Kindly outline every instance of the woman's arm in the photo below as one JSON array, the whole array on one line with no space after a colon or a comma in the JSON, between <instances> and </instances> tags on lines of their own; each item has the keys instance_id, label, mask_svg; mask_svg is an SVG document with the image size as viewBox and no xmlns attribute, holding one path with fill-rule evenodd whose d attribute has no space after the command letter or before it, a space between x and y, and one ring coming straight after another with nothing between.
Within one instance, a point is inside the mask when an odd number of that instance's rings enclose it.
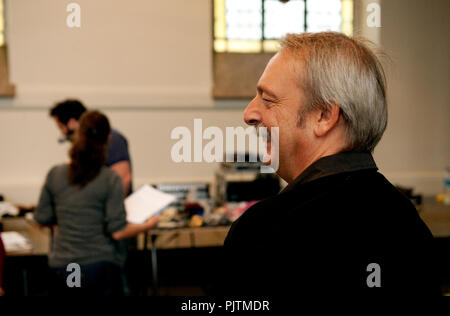
<instances>
[{"instance_id":1,"label":"woman's arm","mask_svg":"<svg viewBox=\"0 0 450 316\"><path fill-rule=\"evenodd\" d=\"M159 217L157 216L153 216L148 219L145 223L141 224L137 224L127 223L127 224L123 229L113 233L112 234L113 239L118 240L126 239L129 238L137 236L139 233L147 231L157 225Z\"/></svg>"},{"instance_id":2,"label":"woman's arm","mask_svg":"<svg viewBox=\"0 0 450 316\"><path fill-rule=\"evenodd\" d=\"M35 221L42 225L52 225L56 223L56 219L55 215L53 197L49 186L50 178L53 170L52 168L47 175L45 183L42 188L38 204L34 212L34 217Z\"/></svg>"},{"instance_id":3,"label":"woman's arm","mask_svg":"<svg viewBox=\"0 0 450 316\"><path fill-rule=\"evenodd\" d=\"M121 178L114 172L112 172L113 176L111 178L110 186L106 203L106 216L107 230L115 240L121 240L137 236L141 232L147 231L158 224L158 216L150 217L144 224L134 224L127 222L124 204L124 196Z\"/></svg>"}]
</instances>

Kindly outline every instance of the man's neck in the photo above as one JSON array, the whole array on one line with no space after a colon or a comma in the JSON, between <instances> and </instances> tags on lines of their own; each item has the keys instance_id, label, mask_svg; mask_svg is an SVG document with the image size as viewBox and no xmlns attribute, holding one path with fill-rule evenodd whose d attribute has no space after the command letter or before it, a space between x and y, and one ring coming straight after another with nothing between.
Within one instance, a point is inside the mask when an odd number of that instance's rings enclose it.
<instances>
[{"instance_id":1,"label":"man's neck","mask_svg":"<svg viewBox=\"0 0 450 316\"><path fill-rule=\"evenodd\" d=\"M321 146L307 155L299 153L298 159L293 167L292 165L292 170L288 175L287 179L283 179L287 182L290 183L293 181L312 164L323 157L330 156L338 153L344 150L344 146Z\"/></svg>"}]
</instances>

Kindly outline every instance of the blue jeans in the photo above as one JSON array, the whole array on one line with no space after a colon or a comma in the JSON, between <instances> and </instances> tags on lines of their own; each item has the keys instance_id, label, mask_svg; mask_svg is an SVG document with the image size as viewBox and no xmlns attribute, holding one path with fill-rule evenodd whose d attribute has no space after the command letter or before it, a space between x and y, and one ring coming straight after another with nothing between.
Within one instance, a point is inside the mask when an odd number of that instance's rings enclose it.
<instances>
[{"instance_id":1,"label":"blue jeans","mask_svg":"<svg viewBox=\"0 0 450 316\"><path fill-rule=\"evenodd\" d=\"M51 278L49 294L52 296L124 296L122 282L121 269L118 265L108 262L99 262L91 264L80 266L81 270L80 287L68 287L67 280L72 271L66 271L66 267L51 268Z\"/></svg>"}]
</instances>

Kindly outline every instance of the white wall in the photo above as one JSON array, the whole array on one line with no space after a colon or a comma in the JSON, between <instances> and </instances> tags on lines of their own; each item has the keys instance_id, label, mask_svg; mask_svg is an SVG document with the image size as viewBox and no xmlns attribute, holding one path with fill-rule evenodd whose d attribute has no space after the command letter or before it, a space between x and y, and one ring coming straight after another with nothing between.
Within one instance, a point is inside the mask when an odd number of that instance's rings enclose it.
<instances>
[{"instance_id":1,"label":"white wall","mask_svg":"<svg viewBox=\"0 0 450 316\"><path fill-rule=\"evenodd\" d=\"M211 65L211 2L207 0L129 0L78 0L82 10L81 29L68 29L65 24L66 16L65 5L71 1L51 0L8 0L7 13L10 76L17 89L17 97L0 100L0 192L15 203L35 203L46 172L54 164L66 160L67 146L57 144L58 131L48 116L48 108L56 101L70 96L82 99L88 106L105 110L114 125L126 135L130 142L135 184L159 181L183 181L211 179L216 165L203 163L175 164L170 160L170 148L176 142L170 139L170 131L177 126L192 127L194 118L203 118L204 126L243 126L242 114L246 101L215 102L209 97L212 84ZM400 4L382 3L382 27L379 33L381 44L394 55L396 65L395 74L390 77L390 114L388 130L375 154L379 167L395 182L414 185L424 193L437 193L441 186L441 174L445 165L450 165L448 71L448 42L443 42L441 26L448 3L444 0L422 1L397 0ZM419 14L428 23L416 24L415 19ZM411 2L417 4L407 11L403 7Z\"/></svg>"},{"instance_id":2,"label":"white wall","mask_svg":"<svg viewBox=\"0 0 450 316\"><path fill-rule=\"evenodd\" d=\"M387 130L380 144L375 151L375 157L383 171L392 181L407 185L415 186L419 191L431 194L442 192L444 168L450 165L450 20L447 16L450 11L450 0L401 0L389 1L385 0L381 2L382 14L382 26L380 32L380 40L384 49L392 59L392 63L388 70L389 121Z\"/></svg>"},{"instance_id":3,"label":"white wall","mask_svg":"<svg viewBox=\"0 0 450 316\"><path fill-rule=\"evenodd\" d=\"M211 0L168 0L162 1L134 0L130 1L112 0L76 0L81 7L81 29L71 29L66 26L66 5L71 1L51 0L8 0L6 4L10 76L17 89L17 96L13 99L0 99L0 193L13 202L22 203L35 203L46 173L52 165L67 160L68 145L57 145L58 132L48 114L48 108L57 101L69 97L78 97L91 108L100 108L110 117L112 124L126 135L130 144L135 185L152 182L169 181L211 180L217 165L204 163L176 164L170 158L170 148L176 142L170 139L170 131L177 126L193 127L193 118L202 118L204 126L243 126L242 112L246 101L214 102L210 96L212 83Z\"/></svg>"},{"instance_id":4,"label":"white wall","mask_svg":"<svg viewBox=\"0 0 450 316\"><path fill-rule=\"evenodd\" d=\"M178 126L185 126L193 131L193 118L201 118L203 122L203 128L210 126L217 126L225 130L225 126L243 126L242 110L182 109L173 110L159 109L137 109L130 110L108 109L104 111L110 118L113 125L122 131L128 137L132 159L135 187L145 183L198 180L203 181L211 181L217 164L199 163L174 163L171 159L171 147L177 141L170 138L171 130ZM46 173L52 165L67 160L68 144L61 145L57 143L58 133L46 110L42 109L27 109L21 110L0 110L0 142L1 146L0 163L0 191L9 199L15 202L28 203L35 202Z\"/></svg>"},{"instance_id":5,"label":"white wall","mask_svg":"<svg viewBox=\"0 0 450 316\"><path fill-rule=\"evenodd\" d=\"M168 0L162 1L134 0L130 1L114 0L76 0L81 8L81 28L70 28L66 26L66 5L71 1L51 0L9 0L7 6L9 56L12 81L17 84L18 93L13 104L42 106L69 95L80 97L87 103L93 105L123 106L138 105L178 105L187 103L191 105L210 104L209 93L211 78L211 37L210 0Z\"/></svg>"}]
</instances>

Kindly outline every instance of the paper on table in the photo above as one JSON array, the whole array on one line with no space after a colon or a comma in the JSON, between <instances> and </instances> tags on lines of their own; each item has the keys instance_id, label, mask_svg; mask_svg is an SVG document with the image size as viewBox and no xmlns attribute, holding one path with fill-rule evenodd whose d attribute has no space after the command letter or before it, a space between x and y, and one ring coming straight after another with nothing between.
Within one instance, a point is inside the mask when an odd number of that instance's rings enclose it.
<instances>
[{"instance_id":1,"label":"paper on table","mask_svg":"<svg viewBox=\"0 0 450 316\"><path fill-rule=\"evenodd\" d=\"M32 246L30 242L24 236L19 233L14 231L9 231L11 232L4 232L0 233L5 249L6 252L12 252L30 250L32 249Z\"/></svg>"},{"instance_id":2,"label":"paper on table","mask_svg":"<svg viewBox=\"0 0 450 316\"><path fill-rule=\"evenodd\" d=\"M139 189L125 199L125 207L127 215L127 221L131 223L142 223L150 217L156 214L164 209L168 205L173 202L176 198L175 196L168 194L149 186L150 185L144 185Z\"/></svg>"}]
</instances>

